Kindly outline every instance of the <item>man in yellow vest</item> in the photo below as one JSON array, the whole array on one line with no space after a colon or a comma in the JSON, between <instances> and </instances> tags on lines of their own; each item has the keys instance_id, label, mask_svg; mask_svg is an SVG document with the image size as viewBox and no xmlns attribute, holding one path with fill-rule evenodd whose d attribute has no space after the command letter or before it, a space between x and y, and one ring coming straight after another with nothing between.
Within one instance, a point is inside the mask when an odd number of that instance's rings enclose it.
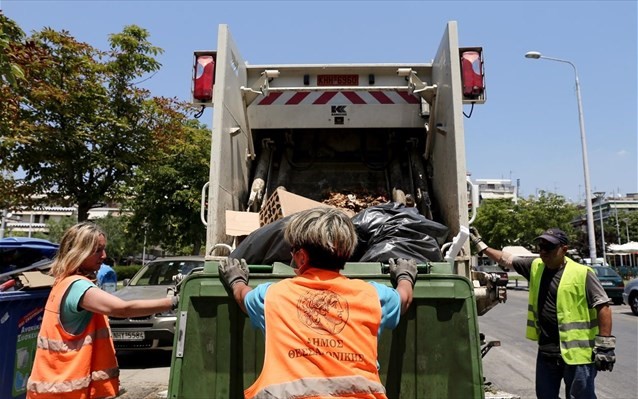
<instances>
[{"instance_id":1,"label":"man in yellow vest","mask_svg":"<svg viewBox=\"0 0 638 399\"><path fill-rule=\"evenodd\" d=\"M222 260L219 270L221 279L231 291L238 304L248 315L253 325L265 332L265 354L262 372L253 385L245 390L245 398L335 398L386 399L385 389L380 380L377 365L377 339L382 330L396 328L401 314L410 306L417 273L416 261L402 259L390 260L390 274L394 289L382 284L347 278L339 272L353 253L357 243L356 231L350 219L341 211L331 208L316 208L294 214L285 228L284 239L291 245L293 262L297 276L274 283L260 284L252 290L248 285L249 274L245 262L236 259Z\"/></svg>"},{"instance_id":2,"label":"man in yellow vest","mask_svg":"<svg viewBox=\"0 0 638 399\"><path fill-rule=\"evenodd\" d=\"M513 268L529 281L529 298L526 337L538 341L539 347L536 365L536 393L538 398L548 399L558 399L561 381L565 382L565 398L596 398L594 384L597 371L612 371L615 360L615 337L611 335L612 321L610 301L595 274L590 268L577 263L566 256L569 242L568 236L559 228L551 228L536 238L540 258L514 257L510 254L487 246L476 229L472 228L470 237L480 254L484 254L504 268Z\"/></svg>"}]
</instances>

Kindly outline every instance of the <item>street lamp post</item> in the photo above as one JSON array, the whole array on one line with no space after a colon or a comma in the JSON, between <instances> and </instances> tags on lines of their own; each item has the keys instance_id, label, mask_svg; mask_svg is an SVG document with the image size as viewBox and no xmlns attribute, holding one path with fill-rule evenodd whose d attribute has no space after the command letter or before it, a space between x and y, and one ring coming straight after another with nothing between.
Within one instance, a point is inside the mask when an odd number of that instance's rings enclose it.
<instances>
[{"instance_id":1,"label":"street lamp post","mask_svg":"<svg viewBox=\"0 0 638 399\"><path fill-rule=\"evenodd\" d=\"M585 187L586 218L588 235L590 258L593 263L596 259L596 249L592 202L589 173L589 165L588 161L586 137L585 131L579 80L576 67L572 62L566 60L544 56L540 53L535 51L530 51L525 54L525 58L536 59L543 59L565 63L569 64L573 68L575 76L576 93L579 117L580 134L581 138L583 166L584 173Z\"/></svg>"},{"instance_id":2,"label":"street lamp post","mask_svg":"<svg viewBox=\"0 0 638 399\"><path fill-rule=\"evenodd\" d=\"M617 235L617 242L620 246L621 242L621 236L619 223L618 214L618 207L616 202L614 205L615 216Z\"/></svg>"},{"instance_id":3,"label":"street lamp post","mask_svg":"<svg viewBox=\"0 0 638 399\"><path fill-rule=\"evenodd\" d=\"M606 253L604 231L604 223L602 209L602 205L604 198L605 192L595 192L594 195L596 196L599 210L600 225L601 233L601 244L603 256L603 265L607 264L606 263ZM593 265L593 260L592 263Z\"/></svg>"}]
</instances>

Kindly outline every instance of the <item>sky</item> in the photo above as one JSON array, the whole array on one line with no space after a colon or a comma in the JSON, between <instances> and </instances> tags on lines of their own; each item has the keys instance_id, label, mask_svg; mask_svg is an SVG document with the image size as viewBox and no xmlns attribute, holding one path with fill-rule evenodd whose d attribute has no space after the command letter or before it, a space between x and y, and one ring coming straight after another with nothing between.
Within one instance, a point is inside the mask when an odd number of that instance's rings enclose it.
<instances>
[{"instance_id":1,"label":"sky","mask_svg":"<svg viewBox=\"0 0 638 399\"><path fill-rule=\"evenodd\" d=\"M559 194L574 202L585 201L585 183L575 79L580 82L591 191L615 196L638 192L637 61L638 14L636 1L236 1L54 1L0 0L0 9L28 34L46 27L68 31L77 39L103 50L108 49L108 34L121 32L124 26L133 24L148 29L151 43L165 50L158 58L162 65L161 70L141 84L155 95L190 100L193 50L216 50L218 25L227 24L243 58L250 64L378 63L423 63L432 61L448 21L458 21L459 44L463 47L483 46L487 102L475 107L469 119L464 119L467 167L473 179L510 179L520 182L520 194L526 198L544 191ZM539 51L545 56L570 61L577 67L577 76L569 64L546 60L534 60L523 57L527 51ZM211 126L212 112L206 111L201 120Z\"/></svg>"}]
</instances>

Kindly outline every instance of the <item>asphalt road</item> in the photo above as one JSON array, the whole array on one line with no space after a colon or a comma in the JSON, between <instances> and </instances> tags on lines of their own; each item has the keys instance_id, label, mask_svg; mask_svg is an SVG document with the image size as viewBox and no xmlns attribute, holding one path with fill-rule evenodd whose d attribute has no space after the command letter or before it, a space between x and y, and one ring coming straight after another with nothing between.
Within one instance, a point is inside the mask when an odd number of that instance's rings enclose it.
<instances>
[{"instance_id":1,"label":"asphalt road","mask_svg":"<svg viewBox=\"0 0 638 399\"><path fill-rule=\"evenodd\" d=\"M537 343L524 338L528 294L526 290L517 290L509 289L507 302L497 306L479 318L479 330L486 335L486 340L501 340L501 346L492 348L483 360L483 369L486 380L491 382L493 386L502 391L517 395L522 399L535 398L534 385L535 364L537 349ZM632 314L628 305L612 305L612 332L617 337L616 362L613 372L599 372L596 381L596 391L599 399L635 399L638 395L638 317ZM561 394L564 398L564 387Z\"/></svg>"},{"instance_id":2,"label":"asphalt road","mask_svg":"<svg viewBox=\"0 0 638 399\"><path fill-rule=\"evenodd\" d=\"M479 319L480 331L486 335L486 340L501 340L501 346L492 348L483 360L483 369L485 378L495 389L518 396L522 399L535 398L534 387L534 376L536 352L536 343L524 338L524 329L528 295L526 290L509 289L507 302L497 306ZM613 316L613 332L617 339L617 361L613 372L600 372L596 380L598 399L633 399L638 397L638 317L633 315L627 305L612 306ZM168 381L170 377L170 366L171 352L118 352L118 359L121 370L121 386L127 391L120 397L124 399L158 399L167 397Z\"/></svg>"}]
</instances>

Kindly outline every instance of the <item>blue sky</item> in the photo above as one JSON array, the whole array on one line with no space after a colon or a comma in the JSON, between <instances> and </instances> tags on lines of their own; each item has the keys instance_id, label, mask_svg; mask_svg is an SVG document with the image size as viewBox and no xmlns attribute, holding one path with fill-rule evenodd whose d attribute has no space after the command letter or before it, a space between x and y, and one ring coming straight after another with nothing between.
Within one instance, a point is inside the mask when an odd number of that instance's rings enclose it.
<instances>
[{"instance_id":1,"label":"blue sky","mask_svg":"<svg viewBox=\"0 0 638 399\"><path fill-rule=\"evenodd\" d=\"M434 56L447 21L458 20L460 46L483 46L485 59L487 102L475 108L470 119L465 119L467 167L473 178L520 178L521 194L526 197L542 190L558 193L574 201L584 200L584 178L574 74L569 64L523 58L526 51L535 50L547 56L569 60L578 68L588 149L591 189L612 194L638 192L637 63L637 1L231 1L51 1L1 0L0 5L4 14L16 21L26 33L46 27L69 30L73 36L98 48L106 49L108 34L120 32L125 25L135 24L149 30L152 44L165 49L160 58L162 70L143 84L155 94L189 100L193 50L216 49L218 24L227 23L245 61L254 64L281 63L377 63L430 62ZM201 120L209 124L213 114L208 110Z\"/></svg>"}]
</instances>

